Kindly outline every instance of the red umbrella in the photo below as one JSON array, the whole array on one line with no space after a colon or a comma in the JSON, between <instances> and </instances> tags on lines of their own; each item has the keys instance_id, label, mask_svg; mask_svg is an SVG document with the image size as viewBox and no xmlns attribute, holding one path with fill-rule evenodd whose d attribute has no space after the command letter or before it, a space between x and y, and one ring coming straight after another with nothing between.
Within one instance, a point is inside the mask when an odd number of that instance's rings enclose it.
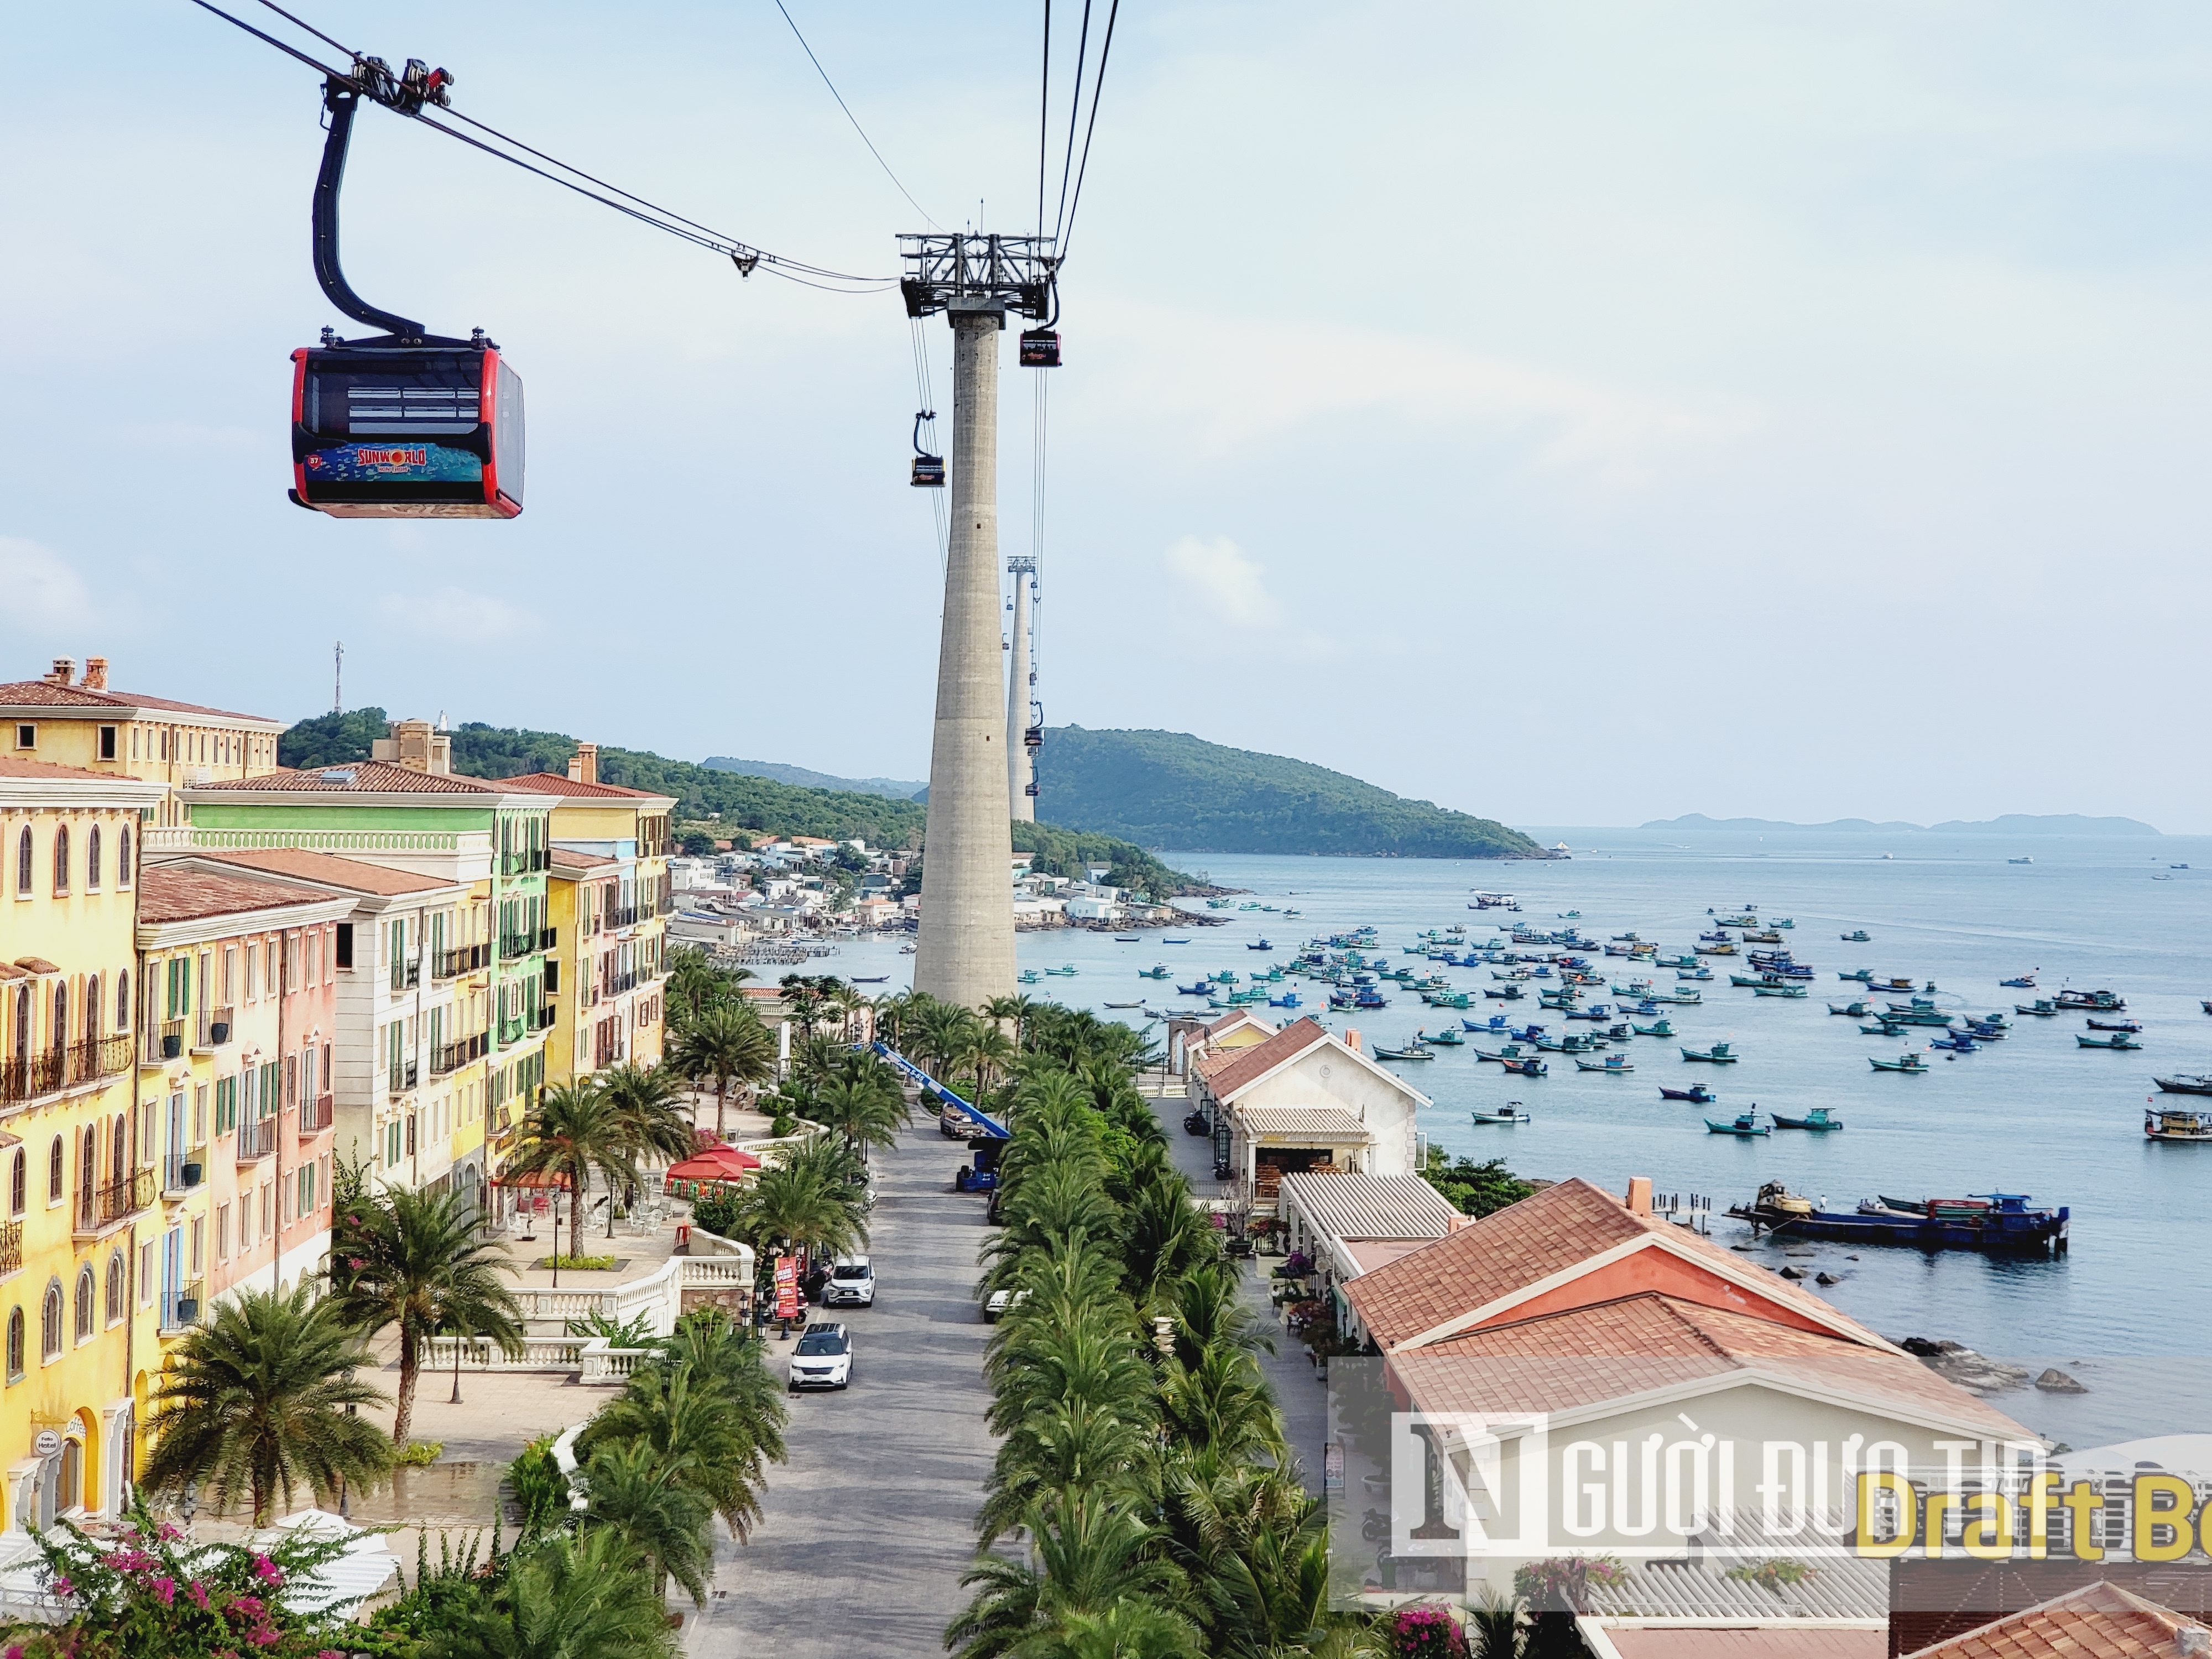
<instances>
[{"instance_id":1,"label":"red umbrella","mask_svg":"<svg viewBox=\"0 0 2212 1659\"><path fill-rule=\"evenodd\" d=\"M700 1182L737 1182L761 1167L761 1159L731 1146L716 1146L670 1167L665 1174L667 1181Z\"/></svg>"}]
</instances>

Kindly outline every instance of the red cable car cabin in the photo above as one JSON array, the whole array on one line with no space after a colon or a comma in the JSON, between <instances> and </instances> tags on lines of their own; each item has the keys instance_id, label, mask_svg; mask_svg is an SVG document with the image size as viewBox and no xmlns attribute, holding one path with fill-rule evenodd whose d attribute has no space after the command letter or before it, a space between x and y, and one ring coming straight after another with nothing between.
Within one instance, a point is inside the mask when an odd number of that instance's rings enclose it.
<instances>
[{"instance_id":1,"label":"red cable car cabin","mask_svg":"<svg viewBox=\"0 0 2212 1659\"><path fill-rule=\"evenodd\" d=\"M295 351L292 437L295 503L340 518L514 518L523 510L525 459L524 395L520 379L487 341L386 347L333 344Z\"/></svg>"}]
</instances>

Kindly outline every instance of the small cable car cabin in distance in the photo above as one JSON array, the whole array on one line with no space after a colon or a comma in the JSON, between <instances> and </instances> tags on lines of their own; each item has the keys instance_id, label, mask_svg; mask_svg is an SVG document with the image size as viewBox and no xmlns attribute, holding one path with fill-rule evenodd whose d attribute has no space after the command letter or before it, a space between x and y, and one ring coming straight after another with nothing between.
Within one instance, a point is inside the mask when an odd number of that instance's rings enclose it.
<instances>
[{"instance_id":1,"label":"small cable car cabin in distance","mask_svg":"<svg viewBox=\"0 0 2212 1659\"><path fill-rule=\"evenodd\" d=\"M1054 329L1046 327L1022 331L1018 337L1018 365L1024 368L1057 368L1061 366L1060 335Z\"/></svg>"},{"instance_id":2,"label":"small cable car cabin in distance","mask_svg":"<svg viewBox=\"0 0 2212 1659\"><path fill-rule=\"evenodd\" d=\"M919 488L944 488L947 481L943 457L926 451L920 443L919 430L923 421L934 421L934 411L918 410L914 422L912 443L915 454L911 465L909 485Z\"/></svg>"}]
</instances>

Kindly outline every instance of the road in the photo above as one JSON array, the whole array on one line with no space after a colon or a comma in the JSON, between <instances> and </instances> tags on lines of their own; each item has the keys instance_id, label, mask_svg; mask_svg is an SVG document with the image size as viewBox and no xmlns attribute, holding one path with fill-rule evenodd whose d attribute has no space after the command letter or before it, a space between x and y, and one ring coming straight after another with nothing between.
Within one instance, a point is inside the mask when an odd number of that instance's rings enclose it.
<instances>
[{"instance_id":1,"label":"road","mask_svg":"<svg viewBox=\"0 0 2212 1659\"><path fill-rule=\"evenodd\" d=\"M996 1447L983 1422L990 1400L981 1374L987 1327L972 1297L978 1249L988 1237L981 1198L952 1191L951 1176L964 1151L920 1115L898 1147L878 1154L871 1253L879 1283L875 1308L838 1311L854 1337L854 1381L848 1391L790 1396L789 1464L770 1469L763 1521L745 1547L722 1540L709 1609L686 1621L686 1650L699 1659L854 1659L855 1655L939 1656L943 1627L966 1603L958 1579L973 1555L973 1520ZM788 1343L778 1343L772 1364L780 1373Z\"/></svg>"}]
</instances>

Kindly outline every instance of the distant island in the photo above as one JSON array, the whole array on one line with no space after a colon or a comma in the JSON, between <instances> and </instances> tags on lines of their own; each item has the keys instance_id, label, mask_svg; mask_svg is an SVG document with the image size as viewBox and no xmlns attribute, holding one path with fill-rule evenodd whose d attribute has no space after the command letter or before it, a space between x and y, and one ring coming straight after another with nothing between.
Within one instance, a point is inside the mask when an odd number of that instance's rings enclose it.
<instances>
[{"instance_id":1,"label":"distant island","mask_svg":"<svg viewBox=\"0 0 2212 1659\"><path fill-rule=\"evenodd\" d=\"M904 801L915 799L926 793L927 782L883 778L846 778L786 763L761 762L724 757L709 757L700 763L707 769L766 779L781 783L817 790L874 795Z\"/></svg>"},{"instance_id":2,"label":"distant island","mask_svg":"<svg viewBox=\"0 0 2212 1659\"><path fill-rule=\"evenodd\" d=\"M1145 847L1211 853L1498 859L1549 857L1535 841L1497 822L1401 796L1310 763L1213 744L1188 734L1152 730L1095 730L1071 726L1048 730L1039 763L1038 817L1071 828L1116 836Z\"/></svg>"},{"instance_id":3,"label":"distant island","mask_svg":"<svg viewBox=\"0 0 2212 1659\"><path fill-rule=\"evenodd\" d=\"M1876 822L1860 818L1844 818L1812 824L1748 817L1714 818L1693 812L1668 820L1651 820L1636 827L1642 830L1754 832L1758 833L1951 834L2026 836L2160 836L2162 832L2148 823L2122 817L2094 817L2075 814L2027 815L2010 814L1984 821L1948 821L1928 826L1899 821Z\"/></svg>"}]
</instances>

